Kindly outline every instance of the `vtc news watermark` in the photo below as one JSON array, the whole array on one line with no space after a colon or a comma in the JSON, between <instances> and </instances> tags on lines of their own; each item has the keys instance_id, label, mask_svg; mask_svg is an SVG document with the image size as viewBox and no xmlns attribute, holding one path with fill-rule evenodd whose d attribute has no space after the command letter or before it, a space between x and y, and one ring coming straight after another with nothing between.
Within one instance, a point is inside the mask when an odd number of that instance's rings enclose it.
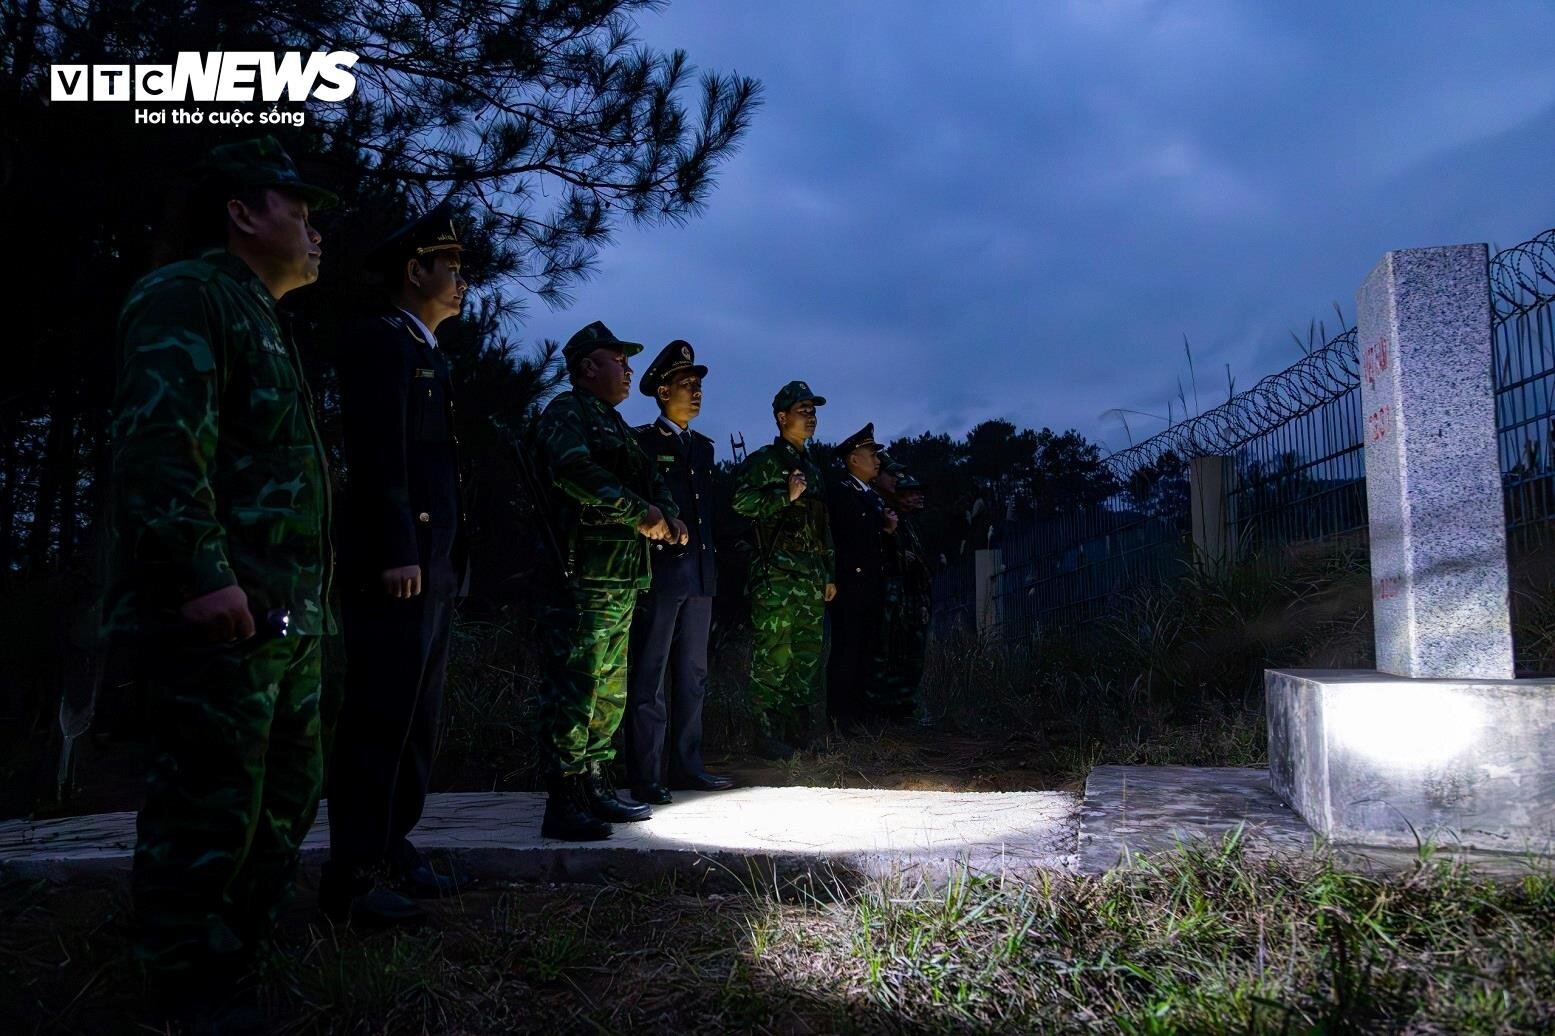
<instances>
[{"instance_id":1,"label":"vtc news watermark","mask_svg":"<svg viewBox=\"0 0 1555 1036\"><path fill-rule=\"evenodd\" d=\"M50 102L99 102L148 103L152 105L242 103L316 100L326 102L341 102L352 95L357 82L349 70L359 58L352 52L179 52L172 63L142 64L55 64L50 69ZM208 112L197 108L153 107L136 108L134 116L136 124L302 125L306 114L299 110L237 110Z\"/></svg>"}]
</instances>

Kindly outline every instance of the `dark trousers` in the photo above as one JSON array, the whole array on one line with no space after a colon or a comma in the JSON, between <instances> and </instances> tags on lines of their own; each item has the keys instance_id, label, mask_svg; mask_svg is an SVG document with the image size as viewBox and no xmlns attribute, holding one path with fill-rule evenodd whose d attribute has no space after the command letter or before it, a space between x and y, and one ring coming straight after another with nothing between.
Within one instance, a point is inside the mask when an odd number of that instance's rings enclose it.
<instances>
[{"instance_id":1,"label":"dark trousers","mask_svg":"<svg viewBox=\"0 0 1555 1036\"><path fill-rule=\"evenodd\" d=\"M865 585L841 586L837 596L827 607L831 633L831 649L827 666L827 716L841 728L869 719L875 683L879 680L878 659L882 645L884 617L884 598L878 588Z\"/></svg>"},{"instance_id":2,"label":"dark trousers","mask_svg":"<svg viewBox=\"0 0 1555 1036\"><path fill-rule=\"evenodd\" d=\"M666 745L668 739L668 774L671 781L705 772L701 752L703 706L707 674L707 654L713 597L665 595L650 592L641 594L632 619L625 742L629 781L634 787L664 780Z\"/></svg>"},{"instance_id":3,"label":"dark trousers","mask_svg":"<svg viewBox=\"0 0 1555 1036\"><path fill-rule=\"evenodd\" d=\"M342 609L346 655L345 693L330 760L328 807L332 861L343 867L366 867L387 863L399 871L413 868L419 859L407 836L421 818L436 746L454 598L449 583L433 574L418 597L402 600L366 589L346 594Z\"/></svg>"}]
</instances>

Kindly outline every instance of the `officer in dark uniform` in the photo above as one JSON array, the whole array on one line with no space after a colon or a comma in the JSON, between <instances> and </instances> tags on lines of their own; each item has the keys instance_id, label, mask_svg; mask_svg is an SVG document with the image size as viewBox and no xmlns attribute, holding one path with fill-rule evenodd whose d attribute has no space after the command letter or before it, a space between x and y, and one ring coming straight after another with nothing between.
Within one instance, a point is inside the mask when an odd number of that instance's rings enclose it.
<instances>
[{"instance_id":1,"label":"officer in dark uniform","mask_svg":"<svg viewBox=\"0 0 1555 1036\"><path fill-rule=\"evenodd\" d=\"M438 325L459 313L466 287L460 268L461 246L446 202L397 230L374 251L370 261L386 278L388 302L356 324L342 342L339 367L350 506L339 538L348 575L342 592L346 661L345 695L333 748L329 800L331 855L320 884L320 904L329 916L372 924L415 920L422 912L410 899L451 895L466 878L461 874L435 872L407 838L421 817L435 747L453 608L465 581L467 556L450 372L435 335Z\"/></svg>"},{"instance_id":2,"label":"officer in dark uniform","mask_svg":"<svg viewBox=\"0 0 1555 1036\"><path fill-rule=\"evenodd\" d=\"M828 497L829 519L836 555L837 597L827 606L832 639L827 671L828 718L844 731L854 729L870 717L879 677L877 666L884 630L886 577L891 548L886 538L894 534L897 518L869 483L880 473L879 444L874 440L872 423L845 439L835 450L844 467L841 477L833 480Z\"/></svg>"},{"instance_id":3,"label":"officer in dark uniform","mask_svg":"<svg viewBox=\"0 0 1555 1036\"><path fill-rule=\"evenodd\" d=\"M676 339L660 352L639 381L640 392L655 398L661 413L655 422L636 428L637 440L671 491L689 535L686 544L652 544L652 587L637 598L631 632L625 743L630 792L639 803L668 804L673 790L721 790L733 786L729 778L706 772L701 756L702 712L707 674L707 652L716 582L716 561L712 521L714 441L688 427L701 409L702 383L708 367L696 363L692 345ZM668 788L664 785L666 733L669 747Z\"/></svg>"}]
</instances>

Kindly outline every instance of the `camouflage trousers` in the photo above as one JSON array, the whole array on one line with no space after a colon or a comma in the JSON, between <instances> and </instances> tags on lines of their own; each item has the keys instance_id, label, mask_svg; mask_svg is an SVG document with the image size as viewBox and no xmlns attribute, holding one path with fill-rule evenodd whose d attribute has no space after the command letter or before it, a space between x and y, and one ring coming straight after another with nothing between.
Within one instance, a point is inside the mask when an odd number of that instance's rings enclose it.
<instances>
[{"instance_id":1,"label":"camouflage trousers","mask_svg":"<svg viewBox=\"0 0 1555 1036\"><path fill-rule=\"evenodd\" d=\"M801 725L808 723L810 711L824 696L824 584L800 580L757 580L751 581L750 598L753 639L751 654L750 701L761 717L779 717Z\"/></svg>"},{"instance_id":2,"label":"camouflage trousers","mask_svg":"<svg viewBox=\"0 0 1555 1036\"><path fill-rule=\"evenodd\" d=\"M570 775L584 773L592 762L608 762L615 756L612 741L625 709L629 633L638 589L580 587L573 583L560 603L547 609L546 636L547 675L541 687L539 718L541 747L548 757L549 772Z\"/></svg>"},{"instance_id":3,"label":"camouflage trousers","mask_svg":"<svg viewBox=\"0 0 1555 1036\"><path fill-rule=\"evenodd\" d=\"M155 973L166 974L245 961L269 941L276 918L292 893L300 844L314 820L323 778L319 712L322 638L287 637L248 644L162 653L147 674L148 719L153 729L146 799L138 817L131 887L137 931L135 954Z\"/></svg>"}]
</instances>

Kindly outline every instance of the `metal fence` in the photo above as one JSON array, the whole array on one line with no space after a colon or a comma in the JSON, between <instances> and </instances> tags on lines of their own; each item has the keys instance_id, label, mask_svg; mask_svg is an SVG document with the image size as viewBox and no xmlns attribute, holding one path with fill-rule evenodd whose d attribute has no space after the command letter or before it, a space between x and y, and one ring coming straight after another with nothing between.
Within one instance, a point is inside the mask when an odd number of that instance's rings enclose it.
<instances>
[{"instance_id":1,"label":"metal fence","mask_svg":"<svg viewBox=\"0 0 1555 1036\"><path fill-rule=\"evenodd\" d=\"M1085 623L1100 616L1119 592L1128 586L1159 581L1178 571L1191 555L1188 508L1182 507L1153 508L1151 497L1143 500L1122 492L1098 507L1049 519L1006 535L998 544L1002 562L994 589L996 619L1006 629L1033 633L1043 629Z\"/></svg>"},{"instance_id":2,"label":"metal fence","mask_svg":"<svg viewBox=\"0 0 1555 1036\"><path fill-rule=\"evenodd\" d=\"M1515 543L1527 541L1543 533L1555 515L1555 426L1552 422L1555 381L1555 228L1525 243L1499 253L1492 262L1492 283L1496 314L1496 410L1498 450L1503 477L1508 527Z\"/></svg>"},{"instance_id":3,"label":"metal fence","mask_svg":"<svg viewBox=\"0 0 1555 1036\"><path fill-rule=\"evenodd\" d=\"M1170 576L1192 557L1192 508L1188 472L1195 457L1228 457L1222 478L1225 539L1238 559L1256 558L1288 544L1366 537L1367 521L1358 355L1353 327L1330 339L1290 368L1269 377L1220 406L1108 458L1109 468L1126 490L1096 508L1003 533L1003 569L994 587L997 614L1007 631L1029 632L1095 619L1128 587ZM1554 228L1493 256L1491 265L1498 448L1504 480L1508 528L1515 544L1545 534L1555 522L1555 233Z\"/></svg>"},{"instance_id":4,"label":"metal fence","mask_svg":"<svg viewBox=\"0 0 1555 1036\"><path fill-rule=\"evenodd\" d=\"M931 633L936 636L943 636L950 633L975 631L977 624L975 608L977 596L975 577L975 556L969 553L945 566L935 574L931 590L932 609L931 614Z\"/></svg>"}]
</instances>

